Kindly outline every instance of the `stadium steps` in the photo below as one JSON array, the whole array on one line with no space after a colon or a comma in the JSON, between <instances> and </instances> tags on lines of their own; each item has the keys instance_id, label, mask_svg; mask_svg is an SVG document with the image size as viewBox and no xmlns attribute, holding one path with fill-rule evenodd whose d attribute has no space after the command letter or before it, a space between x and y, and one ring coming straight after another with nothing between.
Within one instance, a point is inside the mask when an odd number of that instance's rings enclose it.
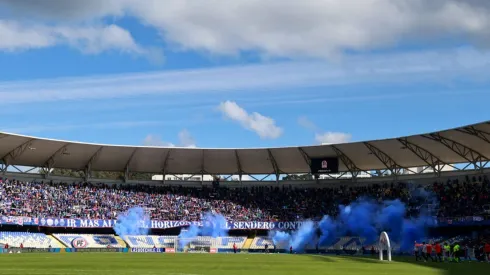
<instances>
[{"instance_id":1,"label":"stadium steps","mask_svg":"<svg viewBox=\"0 0 490 275\"><path fill-rule=\"evenodd\" d=\"M116 241L117 239L118 244L124 247L131 247L119 236L115 236Z\"/></svg>"},{"instance_id":2,"label":"stadium steps","mask_svg":"<svg viewBox=\"0 0 490 275\"><path fill-rule=\"evenodd\" d=\"M241 251L248 252L248 251L254 240L254 238L248 237L243 246L241 250Z\"/></svg>"},{"instance_id":3,"label":"stadium steps","mask_svg":"<svg viewBox=\"0 0 490 275\"><path fill-rule=\"evenodd\" d=\"M47 235L47 237L51 239L53 242L58 244L59 246L59 247L63 248L67 248L66 247L60 240L55 237L51 235ZM63 252L63 249L62 250Z\"/></svg>"}]
</instances>

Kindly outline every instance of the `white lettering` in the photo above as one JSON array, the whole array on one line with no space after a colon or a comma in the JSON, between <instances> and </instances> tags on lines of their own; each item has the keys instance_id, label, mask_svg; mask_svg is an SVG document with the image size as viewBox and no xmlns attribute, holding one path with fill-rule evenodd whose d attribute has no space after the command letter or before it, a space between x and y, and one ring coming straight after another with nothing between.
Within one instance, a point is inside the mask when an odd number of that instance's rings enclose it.
<instances>
[{"instance_id":1,"label":"white lettering","mask_svg":"<svg viewBox=\"0 0 490 275\"><path fill-rule=\"evenodd\" d=\"M252 223L250 222L244 222L244 225L245 229L251 229L252 225Z\"/></svg>"},{"instance_id":2,"label":"white lettering","mask_svg":"<svg viewBox=\"0 0 490 275\"><path fill-rule=\"evenodd\" d=\"M68 219L67 222L67 226L70 227L76 227L76 221L73 219Z\"/></svg>"},{"instance_id":3,"label":"white lettering","mask_svg":"<svg viewBox=\"0 0 490 275\"><path fill-rule=\"evenodd\" d=\"M272 223L268 223L269 229L274 229L276 224L273 222Z\"/></svg>"},{"instance_id":4,"label":"white lettering","mask_svg":"<svg viewBox=\"0 0 490 275\"><path fill-rule=\"evenodd\" d=\"M228 222L226 222L225 227L225 229L229 230L233 228L230 227L230 223Z\"/></svg>"},{"instance_id":5,"label":"white lettering","mask_svg":"<svg viewBox=\"0 0 490 275\"><path fill-rule=\"evenodd\" d=\"M269 224L271 223L267 222L264 222L262 229L269 229Z\"/></svg>"}]
</instances>

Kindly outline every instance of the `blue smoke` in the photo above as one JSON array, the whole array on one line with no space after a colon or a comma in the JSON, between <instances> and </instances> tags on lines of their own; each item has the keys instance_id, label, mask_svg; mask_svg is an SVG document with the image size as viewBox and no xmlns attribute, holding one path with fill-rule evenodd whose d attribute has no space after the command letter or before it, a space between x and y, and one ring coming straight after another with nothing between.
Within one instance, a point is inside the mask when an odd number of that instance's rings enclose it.
<instances>
[{"instance_id":1,"label":"blue smoke","mask_svg":"<svg viewBox=\"0 0 490 275\"><path fill-rule=\"evenodd\" d=\"M327 246L331 245L336 241L338 237L343 235L338 225L337 221L332 219L330 216L327 215L322 218L323 219L319 222L318 226L320 230L320 234L319 245L323 245Z\"/></svg>"},{"instance_id":2,"label":"blue smoke","mask_svg":"<svg viewBox=\"0 0 490 275\"><path fill-rule=\"evenodd\" d=\"M228 235L228 229L226 229L227 222L225 217L218 214L206 213L203 218L202 223L203 223L202 228L194 224L190 225L187 230L182 230L178 237L179 239L179 247L182 248L184 247L194 239L199 236L224 237Z\"/></svg>"},{"instance_id":3,"label":"blue smoke","mask_svg":"<svg viewBox=\"0 0 490 275\"><path fill-rule=\"evenodd\" d=\"M307 245L315 244L314 243L316 234L316 230L315 225L313 221L307 221L303 222L299 229L292 234L292 238L291 239L290 244L296 252L303 252Z\"/></svg>"},{"instance_id":4,"label":"blue smoke","mask_svg":"<svg viewBox=\"0 0 490 275\"><path fill-rule=\"evenodd\" d=\"M360 199L347 206L343 205L339 206L339 215L335 218L328 216L324 216L317 226L320 235L318 240L318 244L322 246L327 246L331 245L337 241L339 237L346 236L356 236L365 239L364 244L369 245L376 244L382 230L388 232L391 242L399 243L401 247L401 251L410 251L414 241L420 241L426 238L427 230L428 227L434 225L432 217L422 212L418 218L406 219L406 207L400 200L386 201L380 203L370 200L364 199ZM286 243L292 246L296 251L301 252L306 245L317 243L316 235L316 228L313 222L306 221L297 231L290 234L283 232L274 232L271 237L275 244L282 244Z\"/></svg>"},{"instance_id":5,"label":"blue smoke","mask_svg":"<svg viewBox=\"0 0 490 275\"><path fill-rule=\"evenodd\" d=\"M385 201L380 207L376 222L378 225L380 231L385 231L390 232L389 236L391 240L399 242L403 235L403 229L406 211L405 206L400 200L396 200L392 201Z\"/></svg>"},{"instance_id":6,"label":"blue smoke","mask_svg":"<svg viewBox=\"0 0 490 275\"><path fill-rule=\"evenodd\" d=\"M150 223L150 219L148 215L146 215L144 209L139 207L135 207L130 209L126 212L119 215L116 223L114 227L116 234L122 237L129 235L146 235L150 232L148 226Z\"/></svg>"},{"instance_id":7,"label":"blue smoke","mask_svg":"<svg viewBox=\"0 0 490 275\"><path fill-rule=\"evenodd\" d=\"M272 239L273 243L277 246L285 247L289 246L289 245L291 241L291 235L288 233L280 231L270 231L269 234L270 239Z\"/></svg>"},{"instance_id":8,"label":"blue smoke","mask_svg":"<svg viewBox=\"0 0 490 275\"><path fill-rule=\"evenodd\" d=\"M201 229L201 233L200 231L201 236L222 237L227 236L228 231L226 228L227 223L226 218L217 214L207 213L204 215L203 222L203 226Z\"/></svg>"},{"instance_id":9,"label":"blue smoke","mask_svg":"<svg viewBox=\"0 0 490 275\"><path fill-rule=\"evenodd\" d=\"M190 227L186 230L182 230L180 234L178 235L179 243L179 247L182 248L186 246L189 243L195 238L198 236L199 236L200 229L197 225L193 224L189 226Z\"/></svg>"},{"instance_id":10,"label":"blue smoke","mask_svg":"<svg viewBox=\"0 0 490 275\"><path fill-rule=\"evenodd\" d=\"M427 236L427 228L435 225L434 219L429 216L422 215L416 218L404 220L402 232L402 236L400 244L400 250L404 252L406 251L410 251L415 241L419 243L426 240Z\"/></svg>"},{"instance_id":11,"label":"blue smoke","mask_svg":"<svg viewBox=\"0 0 490 275\"><path fill-rule=\"evenodd\" d=\"M269 236L273 242L276 246L289 248L291 245L295 251L299 252L303 252L307 245L316 245L316 227L314 222L309 220L303 222L298 230L290 234L285 232L279 231L273 231L269 232Z\"/></svg>"},{"instance_id":12,"label":"blue smoke","mask_svg":"<svg viewBox=\"0 0 490 275\"><path fill-rule=\"evenodd\" d=\"M376 219L377 205L374 203L367 201L361 200L355 202L348 206L340 206L340 213L339 218L340 222L350 235L355 236L359 236L365 238L367 243L371 243L375 241L378 237L378 231L374 224L374 220Z\"/></svg>"}]
</instances>

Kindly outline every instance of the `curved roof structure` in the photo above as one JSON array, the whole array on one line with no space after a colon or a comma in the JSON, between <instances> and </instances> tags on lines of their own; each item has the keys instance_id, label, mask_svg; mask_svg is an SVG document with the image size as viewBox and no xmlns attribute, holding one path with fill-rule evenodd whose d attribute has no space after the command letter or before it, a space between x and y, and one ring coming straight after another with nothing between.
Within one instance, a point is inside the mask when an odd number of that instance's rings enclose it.
<instances>
[{"instance_id":1,"label":"curved roof structure","mask_svg":"<svg viewBox=\"0 0 490 275\"><path fill-rule=\"evenodd\" d=\"M114 171L178 174L290 174L310 172L310 158L339 157L339 172L351 172L387 169L393 172L411 167L427 166L436 168L445 164L472 163L477 168L483 168L490 158L490 121L431 133L389 139L331 145L307 146L276 148L223 149L187 148L172 148L94 144L31 137L0 132L0 160L6 165L18 165L51 168L62 168L79 170Z\"/></svg>"}]
</instances>

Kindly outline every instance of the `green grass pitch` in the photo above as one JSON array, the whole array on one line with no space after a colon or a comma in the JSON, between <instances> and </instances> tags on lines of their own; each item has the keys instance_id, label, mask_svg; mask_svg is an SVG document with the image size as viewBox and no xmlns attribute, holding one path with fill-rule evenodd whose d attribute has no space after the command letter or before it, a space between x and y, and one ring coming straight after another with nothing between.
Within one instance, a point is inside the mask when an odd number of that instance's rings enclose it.
<instances>
[{"instance_id":1,"label":"green grass pitch","mask_svg":"<svg viewBox=\"0 0 490 275\"><path fill-rule=\"evenodd\" d=\"M304 274L375 275L382 274L405 275L432 275L436 274L459 275L477 275L490 274L490 264L484 263L421 263L417 264L410 258L394 258L394 262L381 262L373 258L361 257L342 257L311 255L263 254L162 254L112 253L90 253L0 254L0 275L34 274L53 275L59 274L68 275L88 274L121 275L133 274L138 275L163 274L175 275L206 274L243 274L250 275L273 274Z\"/></svg>"}]
</instances>

